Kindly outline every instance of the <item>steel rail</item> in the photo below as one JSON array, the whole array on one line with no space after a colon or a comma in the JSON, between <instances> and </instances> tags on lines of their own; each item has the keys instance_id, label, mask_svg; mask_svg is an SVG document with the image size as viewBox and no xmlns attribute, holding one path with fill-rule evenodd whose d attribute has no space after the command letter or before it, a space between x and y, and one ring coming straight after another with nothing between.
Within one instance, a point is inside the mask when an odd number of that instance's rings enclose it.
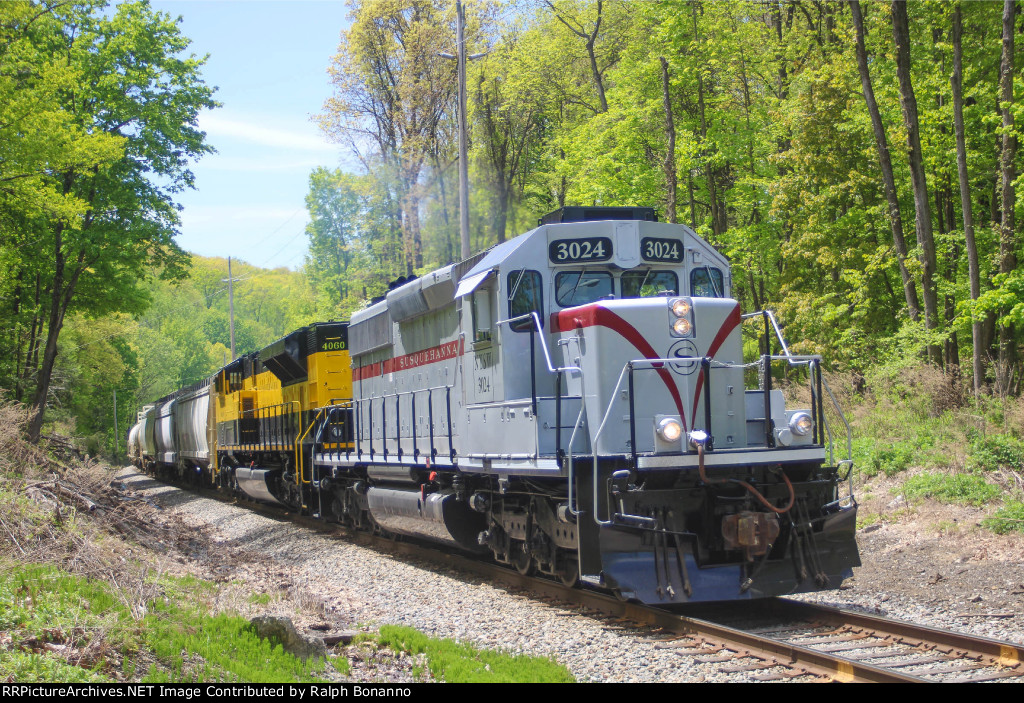
<instances>
[{"instance_id":1,"label":"steel rail","mask_svg":"<svg viewBox=\"0 0 1024 703\"><path fill-rule=\"evenodd\" d=\"M513 569L403 538L367 533L299 514L281 506L259 503L221 493L213 488L186 488L225 503L243 502L245 507L272 519L286 519L322 534L343 538L376 551L418 559L464 573L486 578L488 582L568 605L579 606L608 616L692 639L693 643L685 648L697 658L714 652L698 652L701 643L733 652L732 658L754 658L761 663L735 670L764 670L779 666L790 671L773 678L808 676L834 682L918 683L934 681L924 676L906 673L748 631L700 617L621 600L609 594L578 587L568 587L547 578L523 575ZM748 609L750 614L771 615L786 621L805 619L843 627L862 628L907 646L918 647L924 644L946 654L985 661L987 666L1009 668L1024 678L1024 646L883 617L784 598L769 598L759 600L693 605L707 615L727 609L731 618L742 617Z\"/></svg>"}]
</instances>

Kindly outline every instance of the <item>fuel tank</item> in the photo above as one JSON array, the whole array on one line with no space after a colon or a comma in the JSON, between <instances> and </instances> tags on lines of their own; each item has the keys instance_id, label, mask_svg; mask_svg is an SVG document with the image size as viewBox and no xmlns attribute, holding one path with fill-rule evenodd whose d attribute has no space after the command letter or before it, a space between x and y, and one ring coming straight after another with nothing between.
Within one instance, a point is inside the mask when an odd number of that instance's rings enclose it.
<instances>
[{"instance_id":1,"label":"fuel tank","mask_svg":"<svg viewBox=\"0 0 1024 703\"><path fill-rule=\"evenodd\" d=\"M466 502L458 500L453 492L437 492L424 494L419 491L372 487L367 494L369 511L378 524L393 532L427 539L474 552L482 552L486 549L477 543L477 535L486 528L486 522L483 515L471 509Z\"/></svg>"}]
</instances>

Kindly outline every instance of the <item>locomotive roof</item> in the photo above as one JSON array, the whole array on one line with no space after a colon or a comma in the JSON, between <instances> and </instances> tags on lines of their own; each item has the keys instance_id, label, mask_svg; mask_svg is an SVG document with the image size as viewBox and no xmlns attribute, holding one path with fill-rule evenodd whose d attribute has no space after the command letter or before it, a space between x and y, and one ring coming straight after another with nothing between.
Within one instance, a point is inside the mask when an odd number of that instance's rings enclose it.
<instances>
[{"instance_id":1,"label":"locomotive roof","mask_svg":"<svg viewBox=\"0 0 1024 703\"><path fill-rule=\"evenodd\" d=\"M392 308L393 317L404 318L426 310L429 304L409 299L419 297L423 287L430 285L431 277L446 276L455 286L454 298L464 295L475 289L491 271L499 268L535 237L547 237L551 234L564 233L571 237L590 237L589 228L605 236L615 236L615 225L628 223L635 226L640 235L663 237L667 235L681 238L685 243L727 266L727 258L685 225L662 223L633 216L617 219L576 221L544 224L457 264L452 264L408 282L388 293L385 300L381 300L351 315L351 324L355 326ZM644 263L637 257L634 263L619 262L623 267L630 268ZM354 346L361 349L358 341Z\"/></svg>"},{"instance_id":2,"label":"locomotive roof","mask_svg":"<svg viewBox=\"0 0 1024 703\"><path fill-rule=\"evenodd\" d=\"M524 244L535 236L546 236L550 233L563 232L577 236L583 236L587 227L602 226L606 228L613 223L626 222L635 223L641 235L663 235L670 232L701 246L707 254L720 258L723 264L727 263L727 258L685 225L661 223L652 220L630 219L624 218L612 220L592 220L544 224L530 231L496 246L487 252L483 258L459 280L461 282L499 267L507 260ZM471 283L469 286L460 286L462 295L474 287ZM638 259L634 266L643 263Z\"/></svg>"}]
</instances>

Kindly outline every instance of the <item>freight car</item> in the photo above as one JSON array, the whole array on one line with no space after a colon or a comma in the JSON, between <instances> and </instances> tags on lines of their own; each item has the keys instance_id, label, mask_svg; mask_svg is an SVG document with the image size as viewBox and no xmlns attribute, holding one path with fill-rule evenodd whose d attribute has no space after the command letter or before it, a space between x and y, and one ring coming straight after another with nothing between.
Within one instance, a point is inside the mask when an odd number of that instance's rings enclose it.
<instances>
[{"instance_id":1,"label":"freight car","mask_svg":"<svg viewBox=\"0 0 1024 703\"><path fill-rule=\"evenodd\" d=\"M742 315L735 299L727 260L686 226L659 223L646 208L564 208L541 219L538 228L474 257L405 282L345 322L310 326L224 368L206 384L153 404L135 433L146 466L195 470L219 485L350 525L433 540L485 555L527 573L536 570L571 584L583 582L641 602L665 604L768 596L837 587L859 562L855 533L856 503L849 486L850 460L835 461L826 404L842 417L821 376L821 357L790 354L770 312ZM174 444L175 409L206 392L207 407L192 401L194 418L210 407L207 427L215 452ZM774 379L784 373L791 385L803 384L809 407L790 407ZM330 381L316 357L328 339L345 355L334 358ZM743 323L758 331L745 361Z\"/></svg>"}]
</instances>

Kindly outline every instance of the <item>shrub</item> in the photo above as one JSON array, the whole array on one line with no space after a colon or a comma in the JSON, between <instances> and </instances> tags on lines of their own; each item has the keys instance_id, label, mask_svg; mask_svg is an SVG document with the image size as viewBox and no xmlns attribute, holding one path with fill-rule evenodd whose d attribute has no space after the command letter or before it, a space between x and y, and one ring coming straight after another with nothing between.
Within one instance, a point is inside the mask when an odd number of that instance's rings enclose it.
<instances>
[{"instance_id":1,"label":"shrub","mask_svg":"<svg viewBox=\"0 0 1024 703\"><path fill-rule=\"evenodd\" d=\"M863 472L868 477L881 473L891 476L903 471L912 466L920 453L920 448L910 443L877 443L870 440L857 438L854 442L854 462Z\"/></svg>"},{"instance_id":2,"label":"shrub","mask_svg":"<svg viewBox=\"0 0 1024 703\"><path fill-rule=\"evenodd\" d=\"M968 468L973 470L990 471L996 471L1003 468L1019 471L1024 470L1024 443L1012 436L1004 434L995 434L990 436L976 438L972 443L970 454L968 460Z\"/></svg>"},{"instance_id":3,"label":"shrub","mask_svg":"<svg viewBox=\"0 0 1024 703\"><path fill-rule=\"evenodd\" d=\"M1003 534L1011 532L1024 532L1024 502L1012 500L1007 502L1006 505L998 510L993 517L983 520L983 526L997 533Z\"/></svg>"}]
</instances>

